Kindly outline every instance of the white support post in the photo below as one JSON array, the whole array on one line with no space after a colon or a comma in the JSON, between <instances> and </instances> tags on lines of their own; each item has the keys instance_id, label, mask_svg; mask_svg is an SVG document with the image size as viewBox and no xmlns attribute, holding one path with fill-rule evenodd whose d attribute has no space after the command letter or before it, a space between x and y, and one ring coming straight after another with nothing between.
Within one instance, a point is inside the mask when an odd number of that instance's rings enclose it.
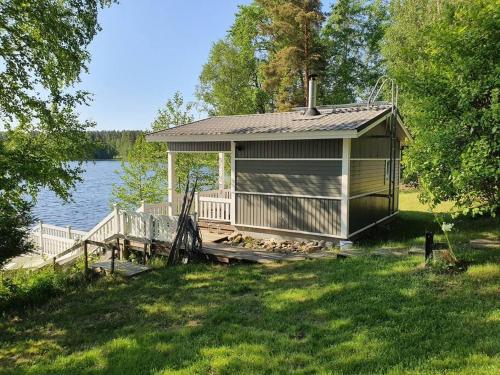
<instances>
[{"instance_id":1,"label":"white support post","mask_svg":"<svg viewBox=\"0 0 500 375\"><path fill-rule=\"evenodd\" d=\"M225 155L222 151L220 154L219 152L219 177L218 175L219 190L221 190L221 198L222 196L222 191L224 190L225 184Z\"/></svg>"},{"instance_id":2,"label":"white support post","mask_svg":"<svg viewBox=\"0 0 500 375\"><path fill-rule=\"evenodd\" d=\"M43 222L41 219L39 222L39 238L40 248L40 252L42 255L44 250L43 239Z\"/></svg>"},{"instance_id":3,"label":"white support post","mask_svg":"<svg viewBox=\"0 0 500 375\"><path fill-rule=\"evenodd\" d=\"M231 192L231 202L230 217L231 225L235 225L236 223L236 196L235 192L236 174L236 164L235 159L236 147L236 143L233 141L231 141L231 184L230 188Z\"/></svg>"},{"instance_id":4,"label":"white support post","mask_svg":"<svg viewBox=\"0 0 500 375\"><path fill-rule=\"evenodd\" d=\"M115 226L114 230L115 234L119 234L120 232L120 220L118 206L115 204L113 204L114 220L114 226Z\"/></svg>"},{"instance_id":5,"label":"white support post","mask_svg":"<svg viewBox=\"0 0 500 375\"><path fill-rule=\"evenodd\" d=\"M154 238L154 222L153 215L148 215L147 226L147 237L150 241L151 240Z\"/></svg>"},{"instance_id":6,"label":"white support post","mask_svg":"<svg viewBox=\"0 0 500 375\"><path fill-rule=\"evenodd\" d=\"M168 204L169 202L168 212L169 216L176 215L177 211L176 206L177 201L176 200L176 184L175 161L176 157L175 153L168 151L168 161L167 165L168 171Z\"/></svg>"},{"instance_id":7,"label":"white support post","mask_svg":"<svg viewBox=\"0 0 500 375\"><path fill-rule=\"evenodd\" d=\"M143 200L141 200L141 205L140 205L138 213L139 212L144 213L145 211L145 201Z\"/></svg>"},{"instance_id":8,"label":"white support post","mask_svg":"<svg viewBox=\"0 0 500 375\"><path fill-rule=\"evenodd\" d=\"M194 197L194 210L195 214L199 214L199 193L197 192L195 192Z\"/></svg>"},{"instance_id":9,"label":"white support post","mask_svg":"<svg viewBox=\"0 0 500 375\"><path fill-rule=\"evenodd\" d=\"M350 178L350 168L351 146L351 139L347 138L343 138L342 157L342 187L341 194L342 198L341 203L341 238L347 239L349 235L349 200Z\"/></svg>"},{"instance_id":10,"label":"white support post","mask_svg":"<svg viewBox=\"0 0 500 375\"><path fill-rule=\"evenodd\" d=\"M71 239L71 226L67 226L67 239Z\"/></svg>"}]
</instances>

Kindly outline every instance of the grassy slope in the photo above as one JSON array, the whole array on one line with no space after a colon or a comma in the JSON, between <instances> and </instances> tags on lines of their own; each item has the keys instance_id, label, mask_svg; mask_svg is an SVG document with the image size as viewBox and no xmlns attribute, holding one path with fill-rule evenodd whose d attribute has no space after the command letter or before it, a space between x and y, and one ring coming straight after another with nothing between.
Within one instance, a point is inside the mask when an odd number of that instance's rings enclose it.
<instances>
[{"instance_id":1,"label":"grassy slope","mask_svg":"<svg viewBox=\"0 0 500 375\"><path fill-rule=\"evenodd\" d=\"M491 374L500 371L499 251L471 250L464 244L467 238L479 235L498 235L498 221L459 222L460 234L454 237L459 254L475 262L467 272L459 275L438 274L418 267L422 260L416 257L404 259L376 259L322 260L270 267L247 265L229 267L199 264L157 270L128 282L103 280L86 290L50 302L39 309L19 317L10 317L0 324L0 373L64 374L149 374L172 373L178 374L259 373L389 373L393 374L444 373ZM432 227L431 219L415 202L415 194L402 194L402 215L392 226L395 241L386 245L410 244L424 229ZM368 247L381 240L363 240ZM389 234L385 231L378 231L379 238Z\"/></svg>"}]
</instances>

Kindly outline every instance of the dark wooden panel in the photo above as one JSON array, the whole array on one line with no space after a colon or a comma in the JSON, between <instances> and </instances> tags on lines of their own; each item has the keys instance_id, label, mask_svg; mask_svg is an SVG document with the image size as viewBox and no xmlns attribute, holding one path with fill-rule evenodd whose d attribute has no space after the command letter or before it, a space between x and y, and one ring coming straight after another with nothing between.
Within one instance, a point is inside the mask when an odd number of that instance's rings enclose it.
<instances>
[{"instance_id":1,"label":"dark wooden panel","mask_svg":"<svg viewBox=\"0 0 500 375\"><path fill-rule=\"evenodd\" d=\"M338 235L340 231L340 200L278 196L250 194L240 194L236 193L236 225L246 225L287 230L292 231L300 231L334 235Z\"/></svg>"},{"instance_id":2,"label":"dark wooden panel","mask_svg":"<svg viewBox=\"0 0 500 375\"><path fill-rule=\"evenodd\" d=\"M231 143L223 141L214 141L210 142L168 142L168 148L170 151L181 152L231 152Z\"/></svg>"},{"instance_id":3,"label":"dark wooden panel","mask_svg":"<svg viewBox=\"0 0 500 375\"><path fill-rule=\"evenodd\" d=\"M349 233L353 233L389 215L389 201L388 197L381 194L372 195L351 199L349 203Z\"/></svg>"},{"instance_id":4,"label":"dark wooden panel","mask_svg":"<svg viewBox=\"0 0 500 375\"><path fill-rule=\"evenodd\" d=\"M236 147L236 157L239 158L342 158L342 139L324 139L322 140L294 140L272 141L259 141L237 142Z\"/></svg>"},{"instance_id":5,"label":"dark wooden panel","mask_svg":"<svg viewBox=\"0 0 500 375\"><path fill-rule=\"evenodd\" d=\"M236 191L305 195L337 197L341 195L341 171L342 165L341 161L311 161L267 160L263 161L257 160L236 160Z\"/></svg>"}]
</instances>

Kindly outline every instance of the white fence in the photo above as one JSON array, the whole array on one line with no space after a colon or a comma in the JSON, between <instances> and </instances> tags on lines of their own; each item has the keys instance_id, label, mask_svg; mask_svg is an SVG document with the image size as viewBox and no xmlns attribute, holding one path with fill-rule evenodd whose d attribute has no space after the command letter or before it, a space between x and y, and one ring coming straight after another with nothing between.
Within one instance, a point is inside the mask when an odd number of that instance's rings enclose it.
<instances>
[{"instance_id":1,"label":"white fence","mask_svg":"<svg viewBox=\"0 0 500 375\"><path fill-rule=\"evenodd\" d=\"M57 261L72 258L81 254L83 250L79 248L72 250L70 249L79 241L91 240L98 242L103 242L108 238L116 234L120 234L132 237L143 238L151 240L167 241L172 242L174 239L177 227L178 217L154 215L149 213L139 212L133 212L122 210L116 208L110 213L104 219L88 232L78 231L46 224L40 223L32 229L30 236L31 241L40 254L52 257L57 257ZM88 251L95 251L98 247L94 245L89 245Z\"/></svg>"},{"instance_id":2,"label":"white fence","mask_svg":"<svg viewBox=\"0 0 500 375\"><path fill-rule=\"evenodd\" d=\"M231 192L228 188L223 190L203 191L195 194L194 201L191 210L192 214L197 213L200 219L229 222L231 221ZM169 215L169 209L171 204L168 202L161 202L163 203L149 204L143 204L139 210L141 212L149 213L155 215ZM183 199L181 195L175 195L175 210L174 214L178 215L182 207Z\"/></svg>"},{"instance_id":3,"label":"white fence","mask_svg":"<svg viewBox=\"0 0 500 375\"><path fill-rule=\"evenodd\" d=\"M80 254L83 250L79 248L69 251L78 241L90 240L98 242L102 242L113 235L117 234L162 241L173 241L177 226L179 212L182 206L182 196L177 194L175 204L176 209L174 215L169 215L169 202L154 204L143 204L137 212L124 211L116 208L88 232L75 230L70 227L60 227L48 224L40 223L31 230L30 238L35 247L41 254L60 259L71 258ZM196 193L191 212L193 214L197 214L198 218L207 220L231 222L231 195L230 190L214 190ZM93 245L89 247L89 251L95 251L98 247Z\"/></svg>"}]
</instances>

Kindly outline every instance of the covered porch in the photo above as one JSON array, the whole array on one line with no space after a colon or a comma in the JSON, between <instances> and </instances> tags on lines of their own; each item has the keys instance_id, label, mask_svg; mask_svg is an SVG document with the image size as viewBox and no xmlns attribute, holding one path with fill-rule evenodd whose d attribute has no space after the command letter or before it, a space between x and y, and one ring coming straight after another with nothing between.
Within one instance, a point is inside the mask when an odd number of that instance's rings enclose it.
<instances>
[{"instance_id":1,"label":"covered porch","mask_svg":"<svg viewBox=\"0 0 500 375\"><path fill-rule=\"evenodd\" d=\"M217 188L212 190L205 190L201 189L196 192L192 208L192 212L197 214L199 220L224 224L229 224L233 223L234 212L233 207L234 185L227 182L227 176L234 175L226 169L226 158L231 157L231 147L230 142L177 142L168 144L167 162L168 176L168 196L166 202L151 204L146 203L142 205L142 211L153 214L174 216L179 214L181 210L183 202L183 192L177 191L177 181L176 160L179 153L210 153L217 154L218 165Z\"/></svg>"}]
</instances>

